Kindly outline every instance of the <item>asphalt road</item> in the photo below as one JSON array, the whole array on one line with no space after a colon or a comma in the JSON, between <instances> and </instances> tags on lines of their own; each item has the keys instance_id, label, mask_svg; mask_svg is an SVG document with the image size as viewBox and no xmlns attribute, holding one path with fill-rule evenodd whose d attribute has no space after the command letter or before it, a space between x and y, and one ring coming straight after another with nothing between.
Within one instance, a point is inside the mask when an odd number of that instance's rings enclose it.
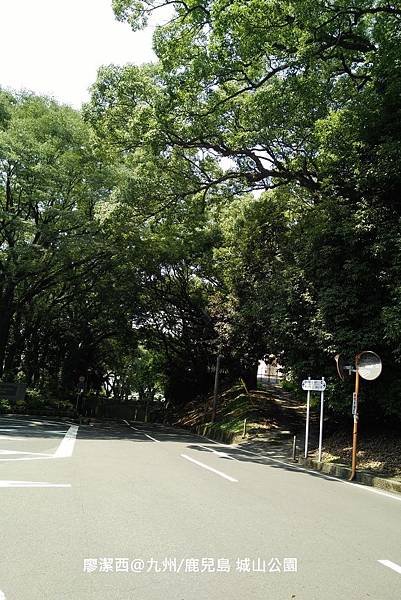
<instances>
[{"instance_id":1,"label":"asphalt road","mask_svg":"<svg viewBox=\"0 0 401 600\"><path fill-rule=\"evenodd\" d=\"M1 563L0 568L0 599L13 600L234 600L401 600L401 497L307 472L282 462L218 444L180 430L154 425L75 426L69 423L1 417L0 426Z\"/></svg>"}]
</instances>

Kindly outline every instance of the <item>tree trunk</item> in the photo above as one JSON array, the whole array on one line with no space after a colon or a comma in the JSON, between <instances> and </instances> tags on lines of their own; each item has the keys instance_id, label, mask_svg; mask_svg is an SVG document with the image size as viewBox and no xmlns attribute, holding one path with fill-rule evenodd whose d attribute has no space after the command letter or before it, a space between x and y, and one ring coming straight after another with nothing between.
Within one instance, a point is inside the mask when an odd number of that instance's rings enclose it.
<instances>
[{"instance_id":1,"label":"tree trunk","mask_svg":"<svg viewBox=\"0 0 401 600\"><path fill-rule=\"evenodd\" d=\"M4 365L10 332L11 325L14 312L14 307L13 303L14 297L14 286L7 284L0 298L0 377L2 377L4 369Z\"/></svg>"}]
</instances>

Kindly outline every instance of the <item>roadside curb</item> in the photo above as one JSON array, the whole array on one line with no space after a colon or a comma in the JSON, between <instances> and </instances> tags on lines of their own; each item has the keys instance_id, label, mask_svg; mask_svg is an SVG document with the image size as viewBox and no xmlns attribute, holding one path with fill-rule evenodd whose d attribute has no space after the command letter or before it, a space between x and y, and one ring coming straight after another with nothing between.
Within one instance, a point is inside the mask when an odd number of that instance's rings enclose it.
<instances>
[{"instance_id":1,"label":"roadside curb","mask_svg":"<svg viewBox=\"0 0 401 600\"><path fill-rule=\"evenodd\" d=\"M351 473L351 469L345 465L321 462L308 458L298 457L298 464L307 468L342 479L348 480ZM401 482L390 478L379 477L371 473L364 471L357 471L355 479L355 482L359 483L391 492L401 493Z\"/></svg>"}]
</instances>

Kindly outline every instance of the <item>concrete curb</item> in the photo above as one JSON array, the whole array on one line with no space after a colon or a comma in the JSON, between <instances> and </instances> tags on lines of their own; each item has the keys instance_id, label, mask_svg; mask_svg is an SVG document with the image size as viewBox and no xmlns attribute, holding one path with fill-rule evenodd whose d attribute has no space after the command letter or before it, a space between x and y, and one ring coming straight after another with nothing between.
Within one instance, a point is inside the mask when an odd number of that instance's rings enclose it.
<instances>
[{"instance_id":1,"label":"concrete curb","mask_svg":"<svg viewBox=\"0 0 401 600\"><path fill-rule=\"evenodd\" d=\"M323 462L319 463L318 461L308 458L298 457L298 464L316 471L343 479L349 479L351 473L351 469L345 465ZM390 492L401 493L401 481L388 478L379 477L371 473L364 471L357 471L355 481L359 483L381 489Z\"/></svg>"}]
</instances>

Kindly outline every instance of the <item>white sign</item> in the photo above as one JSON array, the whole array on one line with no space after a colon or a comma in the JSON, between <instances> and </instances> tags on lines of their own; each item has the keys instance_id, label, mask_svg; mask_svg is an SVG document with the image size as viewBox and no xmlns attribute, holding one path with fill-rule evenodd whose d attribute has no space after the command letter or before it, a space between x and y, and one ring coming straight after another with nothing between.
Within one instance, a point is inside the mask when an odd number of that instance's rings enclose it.
<instances>
[{"instance_id":1,"label":"white sign","mask_svg":"<svg viewBox=\"0 0 401 600\"><path fill-rule=\"evenodd\" d=\"M326 388L326 382L323 380L311 380L307 379L309 380L303 380L302 383L302 389L305 391L324 391Z\"/></svg>"},{"instance_id":2,"label":"white sign","mask_svg":"<svg viewBox=\"0 0 401 600\"><path fill-rule=\"evenodd\" d=\"M355 416L358 412L358 406L357 395L354 391L353 395L352 410L352 415Z\"/></svg>"}]
</instances>

